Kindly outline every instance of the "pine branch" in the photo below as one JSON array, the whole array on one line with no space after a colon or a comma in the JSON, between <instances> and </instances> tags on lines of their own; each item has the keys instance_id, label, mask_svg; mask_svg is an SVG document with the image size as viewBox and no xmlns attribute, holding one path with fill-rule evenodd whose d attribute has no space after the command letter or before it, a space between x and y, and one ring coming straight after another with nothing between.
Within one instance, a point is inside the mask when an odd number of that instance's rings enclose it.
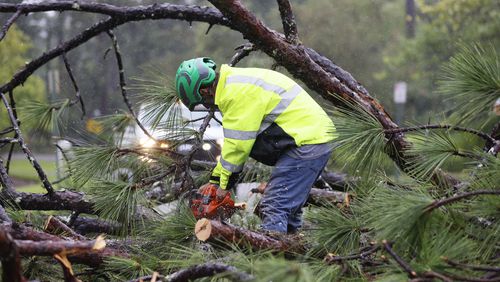
<instances>
[{"instance_id":1,"label":"pine branch","mask_svg":"<svg viewBox=\"0 0 500 282\"><path fill-rule=\"evenodd\" d=\"M298 34L296 22L293 14L291 5L289 0L277 0L278 4L284 32L286 38L291 44L295 45L299 44Z\"/></svg>"},{"instance_id":2,"label":"pine branch","mask_svg":"<svg viewBox=\"0 0 500 282\"><path fill-rule=\"evenodd\" d=\"M67 58L66 53L63 53L62 56L66 70L67 70L69 76L75 90L76 99L70 102L69 106L73 106L75 104L79 102L81 106L82 114L81 119L83 119L84 118L86 113L84 103L82 98L80 94L79 88L72 72L71 67Z\"/></svg>"},{"instance_id":3,"label":"pine branch","mask_svg":"<svg viewBox=\"0 0 500 282\"><path fill-rule=\"evenodd\" d=\"M359 259L363 260L367 258L370 255L380 250L382 246L378 245L374 245L366 251L358 253L360 254L355 254L344 256L327 255L324 259L324 261L328 264L332 264L337 262L341 262L347 260L355 260Z\"/></svg>"},{"instance_id":4,"label":"pine branch","mask_svg":"<svg viewBox=\"0 0 500 282\"><path fill-rule=\"evenodd\" d=\"M479 265L464 264L462 263L456 262L447 258L443 258L444 261L451 266L462 269L469 269L478 271L499 272L500 272L500 267L491 266Z\"/></svg>"},{"instance_id":5,"label":"pine branch","mask_svg":"<svg viewBox=\"0 0 500 282\"><path fill-rule=\"evenodd\" d=\"M485 133L474 129L456 126L450 125L444 125L438 124L436 125L424 125L412 127L388 129L384 130L384 133L390 134L403 133L414 131L416 131L426 129L449 129L457 131L461 131L469 133L476 135L480 137L486 141L491 143L494 144L498 143L499 141L495 140L491 135Z\"/></svg>"},{"instance_id":6,"label":"pine branch","mask_svg":"<svg viewBox=\"0 0 500 282\"><path fill-rule=\"evenodd\" d=\"M26 156L31 164L35 169L43 185L47 191L49 195L53 194L54 190L45 173L31 151L27 146L21 134L18 123L13 110L10 105L5 96L1 91L0 93L1 98L5 106L12 125L16 133L16 136L21 147Z\"/></svg>"},{"instance_id":7,"label":"pine branch","mask_svg":"<svg viewBox=\"0 0 500 282\"><path fill-rule=\"evenodd\" d=\"M461 194L451 197L440 200L435 201L429 205L424 209L424 212L428 213L442 206L453 203L472 196L483 195L500 195L500 189L498 190L481 190L469 192Z\"/></svg>"},{"instance_id":8,"label":"pine branch","mask_svg":"<svg viewBox=\"0 0 500 282\"><path fill-rule=\"evenodd\" d=\"M403 260L400 256L395 253L391 246L389 242L383 239L382 244L384 248L399 265L405 272L407 272L409 277L412 278L416 278L417 274L406 261Z\"/></svg>"}]
</instances>

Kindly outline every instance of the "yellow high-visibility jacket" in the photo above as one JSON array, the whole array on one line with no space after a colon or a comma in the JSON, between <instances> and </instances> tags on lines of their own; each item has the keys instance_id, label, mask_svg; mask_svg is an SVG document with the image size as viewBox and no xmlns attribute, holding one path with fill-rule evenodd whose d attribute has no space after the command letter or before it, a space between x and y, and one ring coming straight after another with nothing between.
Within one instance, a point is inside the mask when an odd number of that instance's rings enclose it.
<instances>
[{"instance_id":1,"label":"yellow high-visibility jacket","mask_svg":"<svg viewBox=\"0 0 500 282\"><path fill-rule=\"evenodd\" d=\"M336 135L334 124L322 108L311 98L307 92L291 79L280 73L271 70L255 68L236 68L222 65L216 90L215 101L223 117L224 142L220 159L212 174L211 182L219 184L221 188L226 189L231 175L240 172L249 156L267 165L274 165L282 153L290 148L310 144L319 144L326 143L335 139Z\"/></svg>"}]
</instances>

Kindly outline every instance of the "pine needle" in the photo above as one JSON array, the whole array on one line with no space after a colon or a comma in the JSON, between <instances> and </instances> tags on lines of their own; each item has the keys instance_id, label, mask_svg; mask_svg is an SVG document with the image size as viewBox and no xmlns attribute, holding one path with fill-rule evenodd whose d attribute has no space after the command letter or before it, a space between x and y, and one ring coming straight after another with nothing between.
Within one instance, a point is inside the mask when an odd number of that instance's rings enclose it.
<instances>
[{"instance_id":1,"label":"pine needle","mask_svg":"<svg viewBox=\"0 0 500 282\"><path fill-rule=\"evenodd\" d=\"M364 226L374 230L375 237L379 240L387 239L398 242L397 246L403 250L413 250L418 251L422 246L422 241L426 232L432 227L435 221L442 218L442 212L437 210L430 213L424 213L425 208L435 200L427 192L419 190L406 190L399 188L390 189L385 187L381 187L372 193L370 197L363 199L356 210L360 214Z\"/></svg>"},{"instance_id":2,"label":"pine needle","mask_svg":"<svg viewBox=\"0 0 500 282\"><path fill-rule=\"evenodd\" d=\"M94 207L100 216L101 217L107 220L119 222L122 226L121 235L127 235L129 232L134 233L136 224L138 220L136 216L136 212L138 204L145 204L147 201L144 195L144 189L136 189L132 183L119 181L113 182L103 181L93 182L89 190L91 199L94 203Z\"/></svg>"},{"instance_id":3,"label":"pine needle","mask_svg":"<svg viewBox=\"0 0 500 282\"><path fill-rule=\"evenodd\" d=\"M76 187L81 187L87 183L91 178L100 179L109 179L109 175L116 169L120 168L119 161L116 156L118 148L114 146L105 146L93 145L95 146L78 147L74 147L73 151L74 155L69 164L72 169L71 174L72 180Z\"/></svg>"},{"instance_id":4,"label":"pine needle","mask_svg":"<svg viewBox=\"0 0 500 282\"><path fill-rule=\"evenodd\" d=\"M455 156L458 156L472 158L477 158L477 155L470 151L464 148L461 148L454 138L451 137L449 131L434 130L429 132L424 131L414 135L410 138L412 141L412 146L407 150L408 154L415 157L410 159L408 169L409 173L411 176L424 181L429 181L435 170L440 168L447 160Z\"/></svg>"},{"instance_id":5,"label":"pine needle","mask_svg":"<svg viewBox=\"0 0 500 282\"><path fill-rule=\"evenodd\" d=\"M309 254L316 257L323 257L328 253L334 253L338 255L345 255L357 252L360 248L361 226L356 216L342 211L335 205L328 205L328 206L311 209L311 211L306 214L305 219L309 221L314 225L308 237L311 241L317 243L311 249Z\"/></svg>"},{"instance_id":6,"label":"pine needle","mask_svg":"<svg viewBox=\"0 0 500 282\"><path fill-rule=\"evenodd\" d=\"M38 101L32 101L23 106L19 107L20 117L24 125L34 130L37 134L46 133L50 133L56 136L61 136L63 131L63 118L65 118L65 114L69 106L69 99L64 100L51 103L46 103Z\"/></svg>"},{"instance_id":7,"label":"pine needle","mask_svg":"<svg viewBox=\"0 0 500 282\"><path fill-rule=\"evenodd\" d=\"M340 109L340 108L333 112L333 120L336 128L336 132L339 137L335 140L337 146L334 153L337 159L343 159L346 163L346 167L351 170L354 174L362 174L368 176L381 164L385 157L384 149L385 147L385 138L382 126L372 114L363 110L360 106L347 102L348 108Z\"/></svg>"},{"instance_id":8,"label":"pine needle","mask_svg":"<svg viewBox=\"0 0 500 282\"><path fill-rule=\"evenodd\" d=\"M500 96L500 60L493 46L486 48L478 44L469 46L463 45L459 53L450 59L450 61L444 68L444 73L443 77L439 83L439 91L457 104L452 110L454 119L458 122L463 122L467 123L479 119L484 118L486 113L493 110L494 103Z\"/></svg>"}]
</instances>

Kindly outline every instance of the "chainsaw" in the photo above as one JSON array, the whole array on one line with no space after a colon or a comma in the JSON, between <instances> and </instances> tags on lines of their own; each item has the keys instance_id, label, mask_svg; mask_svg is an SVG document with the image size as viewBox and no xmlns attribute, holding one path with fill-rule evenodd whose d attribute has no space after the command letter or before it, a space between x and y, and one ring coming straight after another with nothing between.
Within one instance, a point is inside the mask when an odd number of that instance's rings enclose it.
<instances>
[{"instance_id":1,"label":"chainsaw","mask_svg":"<svg viewBox=\"0 0 500 282\"><path fill-rule=\"evenodd\" d=\"M200 187L196 193L192 198L190 202L191 209L196 219L206 218L211 219L217 219L221 220L229 218L233 215L236 210L241 210L246 208L246 203L235 203L231 196L231 192L227 192L225 196L221 199L222 198L217 197L217 189L219 189L217 185L209 183L204 185Z\"/></svg>"}]
</instances>

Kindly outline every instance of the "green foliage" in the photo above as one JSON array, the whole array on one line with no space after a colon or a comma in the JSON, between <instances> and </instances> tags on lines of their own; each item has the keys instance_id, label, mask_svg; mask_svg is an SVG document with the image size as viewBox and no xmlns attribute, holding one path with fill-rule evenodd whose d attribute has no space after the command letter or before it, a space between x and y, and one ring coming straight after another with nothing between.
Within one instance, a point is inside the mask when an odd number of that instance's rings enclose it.
<instances>
[{"instance_id":1,"label":"green foliage","mask_svg":"<svg viewBox=\"0 0 500 282\"><path fill-rule=\"evenodd\" d=\"M166 245L171 243L180 244L185 243L193 238L193 232L196 222L196 220L193 215L189 206L185 203L181 202L177 210L163 219L149 224L145 230L141 232L147 238L151 239L152 244L158 246L159 252ZM171 252L167 251L168 255ZM163 254L164 252L158 253Z\"/></svg>"},{"instance_id":2,"label":"green foliage","mask_svg":"<svg viewBox=\"0 0 500 282\"><path fill-rule=\"evenodd\" d=\"M336 205L326 205L328 206L315 208L306 214L305 219L311 222L313 226L308 238L313 246L310 250L311 255L319 257L323 257L328 253L333 253L339 255L346 255L354 253L360 250L361 232L361 223L357 215L352 214L352 210L341 211Z\"/></svg>"},{"instance_id":3,"label":"green foliage","mask_svg":"<svg viewBox=\"0 0 500 282\"><path fill-rule=\"evenodd\" d=\"M0 45L0 82L3 84L10 80L13 74L25 65L25 64L28 59L28 53L32 47L31 39L14 24L9 30L7 35L2 41ZM41 78L33 74L23 85L15 89L13 92L17 108L21 108L35 102L42 103L46 100L45 93L45 86ZM0 128L5 128L10 126L10 122L2 102L0 109ZM30 130L34 128L26 125L22 125L25 129Z\"/></svg>"},{"instance_id":4,"label":"green foliage","mask_svg":"<svg viewBox=\"0 0 500 282\"><path fill-rule=\"evenodd\" d=\"M121 112L111 115L99 117L96 119L103 128L103 134L109 133L114 134L111 139L116 140L120 143L124 140L124 136L128 128L134 128L135 122L136 122L132 114L122 111Z\"/></svg>"},{"instance_id":5,"label":"green foliage","mask_svg":"<svg viewBox=\"0 0 500 282\"><path fill-rule=\"evenodd\" d=\"M140 277L153 274L154 270L146 266L147 262L144 261L150 260L154 260L154 257L145 253L141 253L140 258L139 256L128 259L129 258L114 257L110 257L106 259L103 274L113 281L125 281L130 279L130 277Z\"/></svg>"},{"instance_id":6,"label":"green foliage","mask_svg":"<svg viewBox=\"0 0 500 282\"><path fill-rule=\"evenodd\" d=\"M366 176L370 175L378 166L386 156L384 151L385 147L385 139L382 126L372 114L363 110L360 106L347 103L349 107L345 109L336 109L333 115L333 120L339 137L336 140L337 147L335 149L335 154L337 158L343 160L348 170L355 174L362 174Z\"/></svg>"},{"instance_id":7,"label":"green foliage","mask_svg":"<svg viewBox=\"0 0 500 282\"><path fill-rule=\"evenodd\" d=\"M470 46L465 45L461 47L460 52L450 59L450 61L443 69L444 73L440 83L440 92L456 103L452 111L454 119L458 122L462 122L469 123L474 120L480 119L484 119L487 114L492 111L494 103L500 96L500 60L493 46L485 48L478 44Z\"/></svg>"},{"instance_id":8,"label":"green foliage","mask_svg":"<svg viewBox=\"0 0 500 282\"><path fill-rule=\"evenodd\" d=\"M146 204L147 200L144 196L144 190L136 188L133 183L117 181L113 182L105 181L99 181L93 183L88 189L91 199L94 203L94 207L101 218L112 221L116 221L120 223L122 227L121 233L125 235L129 232L134 232L136 225L139 220L136 216L137 206Z\"/></svg>"},{"instance_id":9,"label":"green foliage","mask_svg":"<svg viewBox=\"0 0 500 282\"><path fill-rule=\"evenodd\" d=\"M178 98L176 92L173 80L166 78L169 77L162 72L164 71L151 69L144 74L149 78L134 78L134 84L129 88L136 93L135 97L141 105L142 118L146 124L150 125L152 129L156 129L160 124L166 115L173 114L171 115L179 114L181 111L173 111L169 113L170 107L178 102Z\"/></svg>"},{"instance_id":10,"label":"green foliage","mask_svg":"<svg viewBox=\"0 0 500 282\"><path fill-rule=\"evenodd\" d=\"M36 134L47 133L55 134L53 136L60 136L64 133L63 120L67 118L66 113L69 107L70 100L66 99L58 102L50 103L46 103L34 101L18 108L21 114L21 118L28 127L29 128L33 128Z\"/></svg>"},{"instance_id":11,"label":"green foliage","mask_svg":"<svg viewBox=\"0 0 500 282\"><path fill-rule=\"evenodd\" d=\"M420 250L429 230L435 227L433 224L440 220L444 220L440 211L436 211L429 213L425 212L426 207L435 200L426 192L421 190L408 190L397 187L393 188L381 187L378 189L374 190L371 196L364 199L359 203L358 207L362 222L365 227L373 229L373 232L376 239L394 241L398 242L398 247L402 250Z\"/></svg>"},{"instance_id":12,"label":"green foliage","mask_svg":"<svg viewBox=\"0 0 500 282\"><path fill-rule=\"evenodd\" d=\"M413 177L426 181L430 179L436 170L440 168L446 161L454 156L471 157L478 157L470 151L459 146L449 131L437 130L433 130L428 132L423 131L411 136L412 146L407 151L410 156L415 156L410 159L409 166L409 174Z\"/></svg>"},{"instance_id":13,"label":"green foliage","mask_svg":"<svg viewBox=\"0 0 500 282\"><path fill-rule=\"evenodd\" d=\"M463 232L444 227L440 229L434 229L432 234L426 236L426 240L422 242L422 247L415 259L417 271L423 271L431 269L435 271L445 271L449 267L442 258L445 258L455 261L463 261L478 257L480 250L475 242L467 238L467 235Z\"/></svg>"},{"instance_id":14,"label":"green foliage","mask_svg":"<svg viewBox=\"0 0 500 282\"><path fill-rule=\"evenodd\" d=\"M106 179L109 174L114 170L119 168L119 159L116 157L118 148L111 146L99 146L95 146L77 147L73 148L74 156L70 161L70 167L72 168L71 175L72 180L76 187L81 187L88 182L91 178L102 179L102 178Z\"/></svg>"}]
</instances>

